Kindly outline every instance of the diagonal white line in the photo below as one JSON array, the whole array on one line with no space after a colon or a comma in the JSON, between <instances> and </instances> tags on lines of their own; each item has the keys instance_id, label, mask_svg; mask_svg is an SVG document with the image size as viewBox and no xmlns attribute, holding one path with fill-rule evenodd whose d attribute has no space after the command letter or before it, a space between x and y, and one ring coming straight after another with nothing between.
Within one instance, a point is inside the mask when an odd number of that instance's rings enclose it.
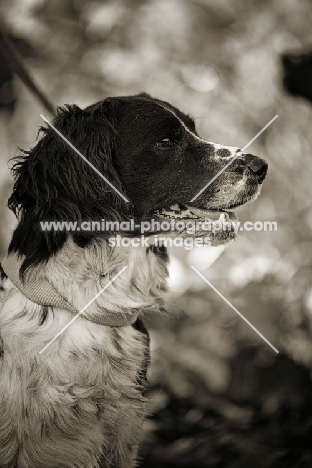
<instances>
[{"instance_id":1,"label":"diagonal white line","mask_svg":"<svg viewBox=\"0 0 312 468\"><path fill-rule=\"evenodd\" d=\"M262 334L244 317L227 299L209 282L206 277L201 274L194 266L190 266L210 287L228 304L245 322L263 339L276 353L280 353L279 352Z\"/></svg>"},{"instance_id":2,"label":"diagonal white line","mask_svg":"<svg viewBox=\"0 0 312 468\"><path fill-rule=\"evenodd\" d=\"M269 121L262 129L262 130L258 132L258 134L249 141L244 147L241 151L245 151L262 133L278 118L278 115L277 115Z\"/></svg>"},{"instance_id":3,"label":"diagonal white line","mask_svg":"<svg viewBox=\"0 0 312 468\"><path fill-rule=\"evenodd\" d=\"M238 153L233 157L229 163L227 163L213 178L189 201L191 202L195 201L202 192L203 192L227 169L241 154L243 152L264 132L277 118L279 116L277 115L272 119L271 119L269 123L264 126L261 131L246 144L242 150L238 151Z\"/></svg>"},{"instance_id":4,"label":"diagonal white line","mask_svg":"<svg viewBox=\"0 0 312 468\"><path fill-rule=\"evenodd\" d=\"M126 266L122 268L119 273L114 276L105 286L105 287L100 290L80 311L80 312L75 315L45 346L40 350L39 354L41 354L67 329L94 301L112 284L128 267L129 266Z\"/></svg>"},{"instance_id":5,"label":"diagonal white line","mask_svg":"<svg viewBox=\"0 0 312 468\"><path fill-rule=\"evenodd\" d=\"M126 202L129 202L129 200L111 183L94 165L88 161L88 160L71 142L50 122L49 122L47 118L41 114L40 113L40 117L58 134L75 152L93 169L110 187Z\"/></svg>"}]
</instances>

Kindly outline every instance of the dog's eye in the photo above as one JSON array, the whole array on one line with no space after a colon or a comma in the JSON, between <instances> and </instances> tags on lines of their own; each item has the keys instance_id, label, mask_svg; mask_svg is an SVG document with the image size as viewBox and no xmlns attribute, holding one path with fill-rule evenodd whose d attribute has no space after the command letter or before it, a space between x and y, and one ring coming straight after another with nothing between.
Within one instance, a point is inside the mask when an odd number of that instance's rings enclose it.
<instances>
[{"instance_id":1,"label":"dog's eye","mask_svg":"<svg viewBox=\"0 0 312 468\"><path fill-rule=\"evenodd\" d=\"M170 138L168 137L163 139L157 143L157 146L161 148L168 148L173 146L174 145L174 141Z\"/></svg>"}]
</instances>

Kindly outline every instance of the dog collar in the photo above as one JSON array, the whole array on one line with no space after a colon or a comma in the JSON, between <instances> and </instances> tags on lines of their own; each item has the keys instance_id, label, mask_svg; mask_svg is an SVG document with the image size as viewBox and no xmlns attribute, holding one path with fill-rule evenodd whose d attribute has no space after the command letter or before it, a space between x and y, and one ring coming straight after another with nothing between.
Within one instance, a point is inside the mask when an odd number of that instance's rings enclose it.
<instances>
[{"instance_id":1,"label":"dog collar","mask_svg":"<svg viewBox=\"0 0 312 468\"><path fill-rule=\"evenodd\" d=\"M5 273L14 286L31 301L42 306L48 306L68 310L76 315L80 312L74 307L64 298L60 294L47 279L42 279L25 284L21 280L19 274L21 266L25 257L19 255L15 253L6 256L1 263L1 265ZM114 327L119 327L131 325L137 320L138 313L110 313L106 311L102 316L89 313L81 315L92 322L102 325Z\"/></svg>"}]
</instances>

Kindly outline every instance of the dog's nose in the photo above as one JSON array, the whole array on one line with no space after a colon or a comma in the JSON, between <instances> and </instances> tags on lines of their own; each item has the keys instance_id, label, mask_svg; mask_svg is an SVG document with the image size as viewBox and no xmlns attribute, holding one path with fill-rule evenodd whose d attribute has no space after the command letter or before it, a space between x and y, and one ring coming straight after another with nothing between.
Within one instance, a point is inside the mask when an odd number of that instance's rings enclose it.
<instances>
[{"instance_id":1,"label":"dog's nose","mask_svg":"<svg viewBox=\"0 0 312 468\"><path fill-rule=\"evenodd\" d=\"M267 173L268 165L265 161L260 158L252 156L249 160L247 164L248 167L251 171L258 179L258 183L262 183L265 178Z\"/></svg>"}]
</instances>

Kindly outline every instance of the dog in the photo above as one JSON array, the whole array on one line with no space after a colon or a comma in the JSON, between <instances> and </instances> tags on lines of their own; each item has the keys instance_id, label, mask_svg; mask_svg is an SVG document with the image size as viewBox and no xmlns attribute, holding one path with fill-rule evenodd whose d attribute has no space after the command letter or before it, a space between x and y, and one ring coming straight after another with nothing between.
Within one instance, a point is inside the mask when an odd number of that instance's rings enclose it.
<instances>
[{"instance_id":1,"label":"dog","mask_svg":"<svg viewBox=\"0 0 312 468\"><path fill-rule=\"evenodd\" d=\"M107 239L111 233L87 232L45 231L40 228L40 221L76 221L108 219L114 221L152 219L214 220L225 217L231 225L236 216L232 210L258 196L267 172L267 163L261 158L241 152L238 148L219 145L198 137L193 119L170 104L145 94L109 98L83 109L73 104L60 108L53 124L121 194L108 185L51 127L41 128L42 136L32 150L22 152L13 165L15 181L8 205L18 217L18 224L13 234L7 256L2 263L3 295L0 313L1 352L0 359L0 468L128 468L136 466L141 429L146 409L145 391L147 384L146 373L149 361L149 338L141 317L151 311L162 311L164 306L163 292L166 288L168 256L164 246L110 247ZM211 245L225 244L235 238L235 229L230 229L210 235ZM232 164L191 203L193 197L233 159Z\"/></svg>"}]
</instances>

